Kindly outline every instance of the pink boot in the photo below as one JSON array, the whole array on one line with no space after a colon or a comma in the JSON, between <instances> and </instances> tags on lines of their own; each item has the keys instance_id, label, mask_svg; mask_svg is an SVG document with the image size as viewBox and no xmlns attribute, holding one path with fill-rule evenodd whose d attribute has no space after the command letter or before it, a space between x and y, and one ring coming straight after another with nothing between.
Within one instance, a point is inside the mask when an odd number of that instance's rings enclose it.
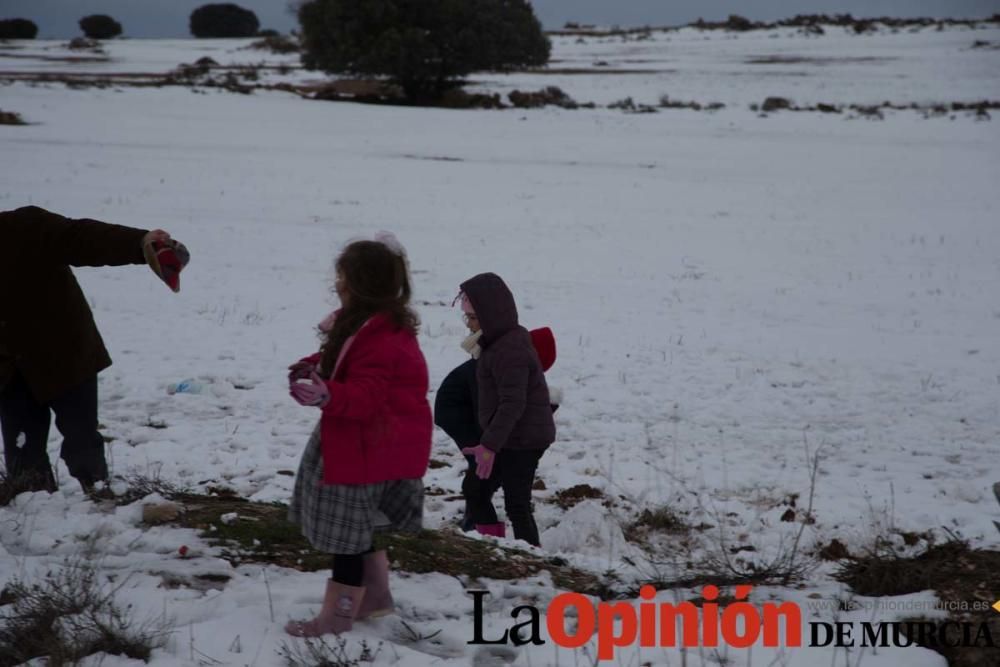
<instances>
[{"instance_id":1,"label":"pink boot","mask_svg":"<svg viewBox=\"0 0 1000 667\"><path fill-rule=\"evenodd\" d=\"M340 634L351 630L353 622L358 613L365 594L365 587L354 587L338 583L329 578L322 608L318 616L311 620L305 621L291 621L285 625L285 631L290 635L298 637L317 637L327 633Z\"/></svg>"},{"instance_id":2,"label":"pink boot","mask_svg":"<svg viewBox=\"0 0 1000 667\"><path fill-rule=\"evenodd\" d=\"M481 534L501 538L505 537L505 523L494 523L492 524L477 524L475 527L476 531Z\"/></svg>"},{"instance_id":3,"label":"pink boot","mask_svg":"<svg viewBox=\"0 0 1000 667\"><path fill-rule=\"evenodd\" d=\"M364 556L364 565L363 582L366 592L359 609L356 619L373 618L384 616L394 612L394 602L389 587L389 563L386 551L381 550Z\"/></svg>"}]
</instances>

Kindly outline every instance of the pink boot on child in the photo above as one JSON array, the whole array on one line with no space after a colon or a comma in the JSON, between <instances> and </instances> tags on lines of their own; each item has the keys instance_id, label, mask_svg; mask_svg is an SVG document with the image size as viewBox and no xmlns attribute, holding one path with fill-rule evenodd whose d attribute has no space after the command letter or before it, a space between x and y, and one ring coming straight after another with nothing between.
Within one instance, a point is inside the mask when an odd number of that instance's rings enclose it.
<instances>
[{"instance_id":1,"label":"pink boot on child","mask_svg":"<svg viewBox=\"0 0 1000 667\"><path fill-rule=\"evenodd\" d=\"M355 620L384 616L394 612L394 602L389 587L389 562L385 549L364 555L363 585L366 591Z\"/></svg>"},{"instance_id":2,"label":"pink boot on child","mask_svg":"<svg viewBox=\"0 0 1000 667\"><path fill-rule=\"evenodd\" d=\"M298 637L318 637L324 634L340 634L351 630L353 623L360 609L365 593L365 587L353 587L327 579L327 586L322 608L318 616L311 620L305 621L289 621L285 627L285 631L290 635Z\"/></svg>"},{"instance_id":3,"label":"pink boot on child","mask_svg":"<svg viewBox=\"0 0 1000 667\"><path fill-rule=\"evenodd\" d=\"M492 524L477 524L475 527L476 531L481 534L501 538L505 537L505 523L494 523Z\"/></svg>"}]
</instances>

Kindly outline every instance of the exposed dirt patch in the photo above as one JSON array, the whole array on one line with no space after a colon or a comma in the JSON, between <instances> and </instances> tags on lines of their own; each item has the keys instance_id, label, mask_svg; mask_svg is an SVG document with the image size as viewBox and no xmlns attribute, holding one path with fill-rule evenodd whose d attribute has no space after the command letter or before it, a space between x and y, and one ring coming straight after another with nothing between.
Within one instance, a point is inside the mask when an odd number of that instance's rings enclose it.
<instances>
[{"instance_id":1,"label":"exposed dirt patch","mask_svg":"<svg viewBox=\"0 0 1000 667\"><path fill-rule=\"evenodd\" d=\"M817 555L820 559L828 561L836 561L845 559L851 557L848 548L840 541L836 539L832 539L829 543L820 547L817 551Z\"/></svg>"},{"instance_id":2,"label":"exposed dirt patch","mask_svg":"<svg viewBox=\"0 0 1000 667\"><path fill-rule=\"evenodd\" d=\"M974 117L978 120L992 120L989 111L1000 109L1000 101L988 100L973 102L956 102L932 104L898 104L886 101L880 104L867 105L857 104L842 105L826 103L802 106L794 103L786 98L776 97L767 97L762 104L750 104L751 111L766 113L780 110L794 112L847 113L856 117L880 120L884 119L884 111L916 111L926 118L938 117L961 114Z\"/></svg>"},{"instance_id":3,"label":"exposed dirt patch","mask_svg":"<svg viewBox=\"0 0 1000 667\"><path fill-rule=\"evenodd\" d=\"M881 64L899 60L895 57L877 57L873 56L857 57L813 57L793 55L765 55L749 57L743 61L747 64L759 65L778 64L808 64L822 66L841 64Z\"/></svg>"},{"instance_id":4,"label":"exposed dirt patch","mask_svg":"<svg viewBox=\"0 0 1000 667\"><path fill-rule=\"evenodd\" d=\"M647 544L651 534L659 534L682 535L689 533L692 529L686 520L670 508L666 506L652 509L644 509L636 519L623 527L623 533L626 539L633 543L640 544Z\"/></svg>"},{"instance_id":5,"label":"exposed dirt patch","mask_svg":"<svg viewBox=\"0 0 1000 667\"><path fill-rule=\"evenodd\" d=\"M720 30L742 32L756 30L771 30L784 27L795 27L808 30L814 34L823 34L822 27L837 27L845 29L856 34L862 34L874 31L879 27L896 30L907 28L916 29L934 27L940 31L946 26L976 27L983 24L1000 22L1000 15L994 15L987 19L940 19L928 17L909 17L905 18L885 17L856 18L849 14L802 14L774 22L755 22L738 15L730 15L726 21L708 22L700 19L688 25L703 30Z\"/></svg>"},{"instance_id":6,"label":"exposed dirt patch","mask_svg":"<svg viewBox=\"0 0 1000 667\"><path fill-rule=\"evenodd\" d=\"M563 67L526 70L526 73L544 75L601 75L605 76L626 75L650 75L675 73L679 70L673 69L640 69L614 68L607 66L601 66L599 67Z\"/></svg>"},{"instance_id":7,"label":"exposed dirt patch","mask_svg":"<svg viewBox=\"0 0 1000 667\"><path fill-rule=\"evenodd\" d=\"M106 62L110 62L110 58L106 56L100 56L96 55L90 56L81 55L65 56L61 56L38 54L19 54L4 52L0 51L0 56L6 58L36 60L48 62L85 63Z\"/></svg>"},{"instance_id":8,"label":"exposed dirt patch","mask_svg":"<svg viewBox=\"0 0 1000 667\"><path fill-rule=\"evenodd\" d=\"M607 498L603 491L587 484L579 484L572 487L557 491L549 501L564 509L568 509L585 500L589 499L606 500Z\"/></svg>"},{"instance_id":9,"label":"exposed dirt patch","mask_svg":"<svg viewBox=\"0 0 1000 667\"><path fill-rule=\"evenodd\" d=\"M509 93L508 98L515 108L539 108L552 105L568 109L577 109L580 105L560 88L556 86L550 86L541 90L524 92L516 90Z\"/></svg>"},{"instance_id":10,"label":"exposed dirt patch","mask_svg":"<svg viewBox=\"0 0 1000 667\"><path fill-rule=\"evenodd\" d=\"M616 596L608 583L589 573L570 567L558 558L545 559L520 550L499 546L489 541L466 538L463 534L444 531L422 531L416 534L383 534L376 537L377 547L386 549L395 567L404 571L419 573L438 572L454 576L521 579L549 570L557 587L607 598ZM171 499L184 505L185 510L177 520L177 524L201 531L204 538L223 547L222 557L234 564L252 562L265 562L304 571L314 571L330 567L330 555L314 551L302 535L298 526L287 521L286 505L251 502L243 499L181 493ZM221 520L223 515L230 515L226 521Z\"/></svg>"},{"instance_id":11,"label":"exposed dirt patch","mask_svg":"<svg viewBox=\"0 0 1000 667\"><path fill-rule=\"evenodd\" d=\"M404 154L402 157L409 159L433 161L446 162L464 162L463 158L444 156L425 156L410 154Z\"/></svg>"},{"instance_id":12,"label":"exposed dirt patch","mask_svg":"<svg viewBox=\"0 0 1000 667\"><path fill-rule=\"evenodd\" d=\"M0 110L0 125L27 125L19 113Z\"/></svg>"},{"instance_id":13,"label":"exposed dirt patch","mask_svg":"<svg viewBox=\"0 0 1000 667\"><path fill-rule=\"evenodd\" d=\"M899 556L892 548L880 548L875 554L853 558L841 568L837 578L846 583L857 593L873 597L902 595L930 589L936 591L939 599L950 604L959 603L992 605L1000 595L1000 551L973 549L965 542L954 540L938 545L932 545L918 555L910 557ZM927 647L944 655L951 667L992 667L1000 664L1000 646L946 646L928 643ZM1000 614L991 609L975 611L951 611L950 621L985 624L995 643L1000 644Z\"/></svg>"}]
</instances>

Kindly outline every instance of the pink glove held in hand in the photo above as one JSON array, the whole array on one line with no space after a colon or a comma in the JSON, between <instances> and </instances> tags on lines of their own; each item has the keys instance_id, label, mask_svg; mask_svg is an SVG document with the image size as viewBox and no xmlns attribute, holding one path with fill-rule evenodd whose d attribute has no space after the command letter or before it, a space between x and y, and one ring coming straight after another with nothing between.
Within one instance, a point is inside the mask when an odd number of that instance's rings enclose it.
<instances>
[{"instance_id":1,"label":"pink glove held in hand","mask_svg":"<svg viewBox=\"0 0 1000 667\"><path fill-rule=\"evenodd\" d=\"M481 479L488 479L491 475L497 454L490 449L481 444L474 447L465 448L461 450L463 454L475 457L476 465L476 475Z\"/></svg>"},{"instance_id":2,"label":"pink glove held in hand","mask_svg":"<svg viewBox=\"0 0 1000 667\"><path fill-rule=\"evenodd\" d=\"M310 374L309 382L295 382L290 385L290 394L300 405L309 406L324 407L328 402L330 397L329 390L325 383L315 371Z\"/></svg>"},{"instance_id":3,"label":"pink glove held in hand","mask_svg":"<svg viewBox=\"0 0 1000 667\"><path fill-rule=\"evenodd\" d=\"M315 365L310 362L304 361L300 361L293 364L288 367L289 372L288 377L290 383L291 383L308 378L315 370Z\"/></svg>"}]
</instances>

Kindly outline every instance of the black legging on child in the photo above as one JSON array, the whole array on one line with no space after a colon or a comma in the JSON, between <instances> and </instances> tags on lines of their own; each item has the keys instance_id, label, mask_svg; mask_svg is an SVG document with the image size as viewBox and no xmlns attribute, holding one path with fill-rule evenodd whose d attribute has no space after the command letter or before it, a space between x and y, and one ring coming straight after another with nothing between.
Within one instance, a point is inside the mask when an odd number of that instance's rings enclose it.
<instances>
[{"instance_id":1,"label":"black legging on child","mask_svg":"<svg viewBox=\"0 0 1000 667\"><path fill-rule=\"evenodd\" d=\"M506 514L512 525L515 538L524 540L535 546L540 546L538 531L533 515L532 504L532 488L537 467L544 450L504 450L498 453L490 478L486 480L477 480L478 484L463 484L463 490L469 502L471 513L476 524L491 524L499 522L492 500L493 495L499 488L503 488ZM475 466L471 466L466 476L475 476Z\"/></svg>"},{"instance_id":2,"label":"black legging on child","mask_svg":"<svg viewBox=\"0 0 1000 667\"><path fill-rule=\"evenodd\" d=\"M349 586L358 587L362 584L364 572L364 557L368 554L373 553L373 548L369 548L368 550L360 554L343 555L335 554L332 559L332 578L335 582Z\"/></svg>"}]
</instances>

